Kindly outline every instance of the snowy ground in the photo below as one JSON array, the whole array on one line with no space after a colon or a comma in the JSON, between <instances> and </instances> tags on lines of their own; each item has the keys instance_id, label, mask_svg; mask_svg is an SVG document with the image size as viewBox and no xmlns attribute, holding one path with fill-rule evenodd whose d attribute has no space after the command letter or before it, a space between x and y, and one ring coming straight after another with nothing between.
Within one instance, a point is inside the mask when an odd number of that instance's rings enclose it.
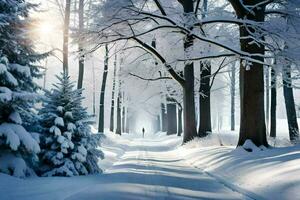
<instances>
[{"instance_id":1,"label":"snowy ground","mask_svg":"<svg viewBox=\"0 0 300 200\"><path fill-rule=\"evenodd\" d=\"M58 177L52 178L32 178L23 180L8 176L0 173L0 199L20 199L24 200L61 199L75 200L84 199L118 200L123 199L137 200L156 199L256 199L281 199L300 199L300 146L290 147L283 147L249 153L241 149L235 149L234 145L237 137L232 133L216 135L203 141L197 140L181 147L181 138L174 136L167 136L160 134L150 135L144 139L139 136L131 135L117 136L110 133L102 144L106 158L100 162L105 174L100 175L65 178Z\"/></svg>"}]
</instances>

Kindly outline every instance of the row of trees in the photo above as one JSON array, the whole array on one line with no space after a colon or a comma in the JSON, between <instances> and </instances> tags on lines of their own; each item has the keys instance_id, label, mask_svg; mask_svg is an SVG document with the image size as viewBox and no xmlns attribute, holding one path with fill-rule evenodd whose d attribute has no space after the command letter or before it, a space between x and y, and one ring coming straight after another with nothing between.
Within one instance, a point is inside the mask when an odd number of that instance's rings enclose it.
<instances>
[{"instance_id":1,"label":"row of trees","mask_svg":"<svg viewBox=\"0 0 300 200\"><path fill-rule=\"evenodd\" d=\"M203 137L211 132L210 96L211 86L214 81L214 76L230 63L240 60L239 77L240 99L240 135L238 145L243 145L245 141L249 139L258 146L268 146L266 134L264 91L264 66L268 66L277 72L282 71L284 76L284 92L287 102L287 112L291 141L297 141L299 136L296 119L295 106L293 100L291 83L292 77L292 69L297 66L299 57L294 52L299 41L297 26L299 13L297 2L291 2L282 0L262 1L239 1L231 0L227 2L197 1L190 0L182 1L173 1L167 4L163 1L152 0L118 1L111 0L99 3L93 2L94 20L87 31L88 45L98 43L92 46L92 50L111 43L127 41L127 49L134 48L142 50L153 56L160 65L153 65L153 70L161 71L161 65L167 74L158 78L149 77L143 78L149 81L153 79L161 80L171 78L177 82L181 89L182 93L183 115L184 132L183 139L184 144L196 137ZM181 56L177 57L168 52L163 51L151 43L153 35L164 35L172 35L172 37L156 37L156 41L166 44L174 39L178 41L176 47ZM201 74L199 90L201 94L199 100L199 111L200 119L198 132L196 128L195 90L195 62L200 62L200 68ZM224 60L213 74L211 62L215 60ZM274 88L271 97L271 105L274 105ZM274 118L274 106L272 106L272 118ZM163 110L161 121L165 119ZM169 102L174 100L167 97ZM274 127L273 120L270 127Z\"/></svg>"}]
</instances>

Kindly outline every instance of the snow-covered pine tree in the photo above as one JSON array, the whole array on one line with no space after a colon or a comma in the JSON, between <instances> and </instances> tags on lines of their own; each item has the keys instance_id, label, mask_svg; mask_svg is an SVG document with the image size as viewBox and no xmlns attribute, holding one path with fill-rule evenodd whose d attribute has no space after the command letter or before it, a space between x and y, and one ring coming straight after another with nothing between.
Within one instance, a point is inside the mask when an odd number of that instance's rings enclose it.
<instances>
[{"instance_id":1,"label":"snow-covered pine tree","mask_svg":"<svg viewBox=\"0 0 300 200\"><path fill-rule=\"evenodd\" d=\"M81 89L74 89L74 85L66 74L62 73L61 76L57 76L59 82L55 84L51 92L46 92L46 99L40 112L41 122L43 129L41 140L41 148L40 161L41 163L40 172L42 176L66 176L85 175L91 173L98 173L102 170L97 166L98 157L102 158L103 154L101 150L97 149L102 135L98 134L92 134L90 126L93 122L87 112L85 108L82 107L82 102L83 98Z\"/></svg>"},{"instance_id":2,"label":"snow-covered pine tree","mask_svg":"<svg viewBox=\"0 0 300 200\"><path fill-rule=\"evenodd\" d=\"M36 155L40 150L38 143L28 131L31 126L30 122L35 120L35 116L32 112L33 105L37 98L36 91L38 87L32 79L40 76L39 69L36 65L37 61L45 57L47 54L39 54L34 51L33 47L33 43L28 33L30 21L28 16L29 10L36 6L21 0L10 0L8 1L0 1L0 78L0 172L7 173L19 177L23 177L32 173L29 164L37 157Z\"/></svg>"}]
</instances>

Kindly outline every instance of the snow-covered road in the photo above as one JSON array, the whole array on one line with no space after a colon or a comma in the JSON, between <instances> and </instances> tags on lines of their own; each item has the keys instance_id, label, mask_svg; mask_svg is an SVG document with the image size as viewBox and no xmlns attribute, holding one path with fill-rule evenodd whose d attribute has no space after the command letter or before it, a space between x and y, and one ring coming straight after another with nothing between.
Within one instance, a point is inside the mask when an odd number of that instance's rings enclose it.
<instances>
[{"instance_id":1,"label":"snow-covered road","mask_svg":"<svg viewBox=\"0 0 300 200\"><path fill-rule=\"evenodd\" d=\"M300 186L299 181L300 167L300 146L273 148L263 151L258 151L250 153L240 148L236 149L234 145L237 139L235 134L213 135L203 140L197 139L181 147L182 138L175 136L168 136L164 133L148 134L144 140L140 135L130 134L117 135L112 133L107 133L100 148L105 152L105 159L99 161L100 167L105 170L103 174L72 177L35 177L20 179L0 173L0 200L47 200L51 199L60 200L144 200L168 199L172 200L205 199L218 199L265 200L269 199L276 200L289 200L300 199ZM224 145L220 147L220 140Z\"/></svg>"},{"instance_id":2,"label":"snow-covered road","mask_svg":"<svg viewBox=\"0 0 300 200\"><path fill-rule=\"evenodd\" d=\"M245 196L232 190L200 170L192 167L187 164L182 160L177 158L173 151L168 151L169 147L164 145L162 139L157 139L149 138L147 139L136 139L130 143L130 147L120 159L100 177L96 183L85 189L73 194L66 199L71 200L83 199L108 200L152 200L167 199L171 200L206 199L247 199Z\"/></svg>"}]
</instances>

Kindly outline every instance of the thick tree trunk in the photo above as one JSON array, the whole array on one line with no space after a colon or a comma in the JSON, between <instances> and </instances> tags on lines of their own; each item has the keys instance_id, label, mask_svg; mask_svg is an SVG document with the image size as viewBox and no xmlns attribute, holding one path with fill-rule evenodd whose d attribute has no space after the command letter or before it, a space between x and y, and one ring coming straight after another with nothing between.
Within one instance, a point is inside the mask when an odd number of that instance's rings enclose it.
<instances>
[{"instance_id":1,"label":"thick tree trunk","mask_svg":"<svg viewBox=\"0 0 300 200\"><path fill-rule=\"evenodd\" d=\"M235 74L236 72L234 63L231 67L231 87L230 91L231 95L231 130L234 131L235 129L235 90L236 78Z\"/></svg>"},{"instance_id":2,"label":"thick tree trunk","mask_svg":"<svg viewBox=\"0 0 300 200\"><path fill-rule=\"evenodd\" d=\"M80 89L81 89L83 85L84 69L84 60L83 49L81 39L80 40L78 44L79 48L79 68L78 81L77 88ZM84 0L79 0L79 33L82 34L83 34L84 24Z\"/></svg>"},{"instance_id":3,"label":"thick tree trunk","mask_svg":"<svg viewBox=\"0 0 300 200\"><path fill-rule=\"evenodd\" d=\"M113 132L114 130L114 115L115 99L115 95L116 79L116 72L117 58L117 54L115 54L114 67L113 73L113 77L112 94L111 104L110 119L110 131Z\"/></svg>"},{"instance_id":4,"label":"thick tree trunk","mask_svg":"<svg viewBox=\"0 0 300 200\"><path fill-rule=\"evenodd\" d=\"M71 0L66 0L65 13L64 23L63 38L63 72L66 74L68 74L68 55L69 47L68 49L69 37L69 32L70 16Z\"/></svg>"},{"instance_id":5,"label":"thick tree trunk","mask_svg":"<svg viewBox=\"0 0 300 200\"><path fill-rule=\"evenodd\" d=\"M293 143L299 141L299 131L295 106L293 91L292 87L291 72L291 66L289 65L287 66L286 66L283 72L283 88L285 103L286 110L287 116L288 125L289 129L289 133L290 141Z\"/></svg>"},{"instance_id":6,"label":"thick tree trunk","mask_svg":"<svg viewBox=\"0 0 300 200\"><path fill-rule=\"evenodd\" d=\"M241 108L240 111L240 131L238 145L243 145L246 140L251 140L255 145L259 146L263 145L268 146L266 135L264 104L264 69L262 64L255 62L251 62L251 64L241 59L240 68L240 104ZM245 27L244 25L240 25L240 42L241 50L250 54L259 54L264 55L264 46L262 45L258 46L253 40L251 34L249 31L255 34L255 30L250 27ZM246 0L248 1L243 1L243 5L237 7L234 5L236 12L240 18L246 19L258 22L264 22L264 13L265 9L264 6L257 6L251 11L255 13L254 14L244 11L246 5L247 6L256 5L257 3L261 3L261 1L254 1ZM251 57L262 62L265 60L260 56L253 56ZM237 1L236 3L242 3Z\"/></svg>"},{"instance_id":7,"label":"thick tree trunk","mask_svg":"<svg viewBox=\"0 0 300 200\"><path fill-rule=\"evenodd\" d=\"M176 134L177 132L177 123L176 106L176 102L173 102L175 101L169 98L166 100L168 101L167 106L167 116L168 124L167 135Z\"/></svg>"},{"instance_id":8,"label":"thick tree trunk","mask_svg":"<svg viewBox=\"0 0 300 200\"><path fill-rule=\"evenodd\" d=\"M201 74L200 79L200 83L199 94L200 92L199 99L199 112L200 117L199 128L198 133L199 137L204 137L208 135L212 131L211 126L211 119L210 90L210 84L211 68L211 64L208 62L200 62Z\"/></svg>"},{"instance_id":9,"label":"thick tree trunk","mask_svg":"<svg viewBox=\"0 0 300 200\"><path fill-rule=\"evenodd\" d=\"M277 84L277 80L276 73L274 69L271 69L271 113L270 130L270 136L275 138L276 136L276 115L277 95L277 90L276 86Z\"/></svg>"},{"instance_id":10,"label":"thick tree trunk","mask_svg":"<svg viewBox=\"0 0 300 200\"><path fill-rule=\"evenodd\" d=\"M183 143L185 143L197 137L196 124L195 113L195 109L194 88L194 68L193 63L186 64L186 65L184 69L184 75L185 81L183 89L183 100L184 110L183 108L184 114L184 130Z\"/></svg>"},{"instance_id":11,"label":"thick tree trunk","mask_svg":"<svg viewBox=\"0 0 300 200\"><path fill-rule=\"evenodd\" d=\"M177 108L177 118L178 122L176 123L178 123L177 134L179 136L181 136L182 132L182 107L181 106L177 106L178 110Z\"/></svg>"},{"instance_id":12,"label":"thick tree trunk","mask_svg":"<svg viewBox=\"0 0 300 200\"><path fill-rule=\"evenodd\" d=\"M104 67L102 83L100 94L99 114L98 131L99 132L104 132L104 109L105 93L106 85L108 70L108 45L105 45L105 50L106 54L105 56Z\"/></svg>"},{"instance_id":13,"label":"thick tree trunk","mask_svg":"<svg viewBox=\"0 0 300 200\"><path fill-rule=\"evenodd\" d=\"M117 100L117 119L116 130L116 134L122 135L121 134L121 93L119 92Z\"/></svg>"},{"instance_id":14,"label":"thick tree trunk","mask_svg":"<svg viewBox=\"0 0 300 200\"><path fill-rule=\"evenodd\" d=\"M183 108L184 114L184 130L183 143L190 141L196 137L197 137L196 123L195 114L195 110L194 87L194 64L192 61L188 61L191 55L190 54L193 48L193 39L191 36L187 35L185 39L184 44L185 59L187 59L187 60L184 67L184 77L185 81L183 85L183 104L184 110ZM191 20L192 17L197 17L193 15L194 11L194 4L193 0L184 0L183 3L184 12L186 19L187 20ZM187 23L188 28L191 29L193 27L189 27Z\"/></svg>"}]
</instances>

